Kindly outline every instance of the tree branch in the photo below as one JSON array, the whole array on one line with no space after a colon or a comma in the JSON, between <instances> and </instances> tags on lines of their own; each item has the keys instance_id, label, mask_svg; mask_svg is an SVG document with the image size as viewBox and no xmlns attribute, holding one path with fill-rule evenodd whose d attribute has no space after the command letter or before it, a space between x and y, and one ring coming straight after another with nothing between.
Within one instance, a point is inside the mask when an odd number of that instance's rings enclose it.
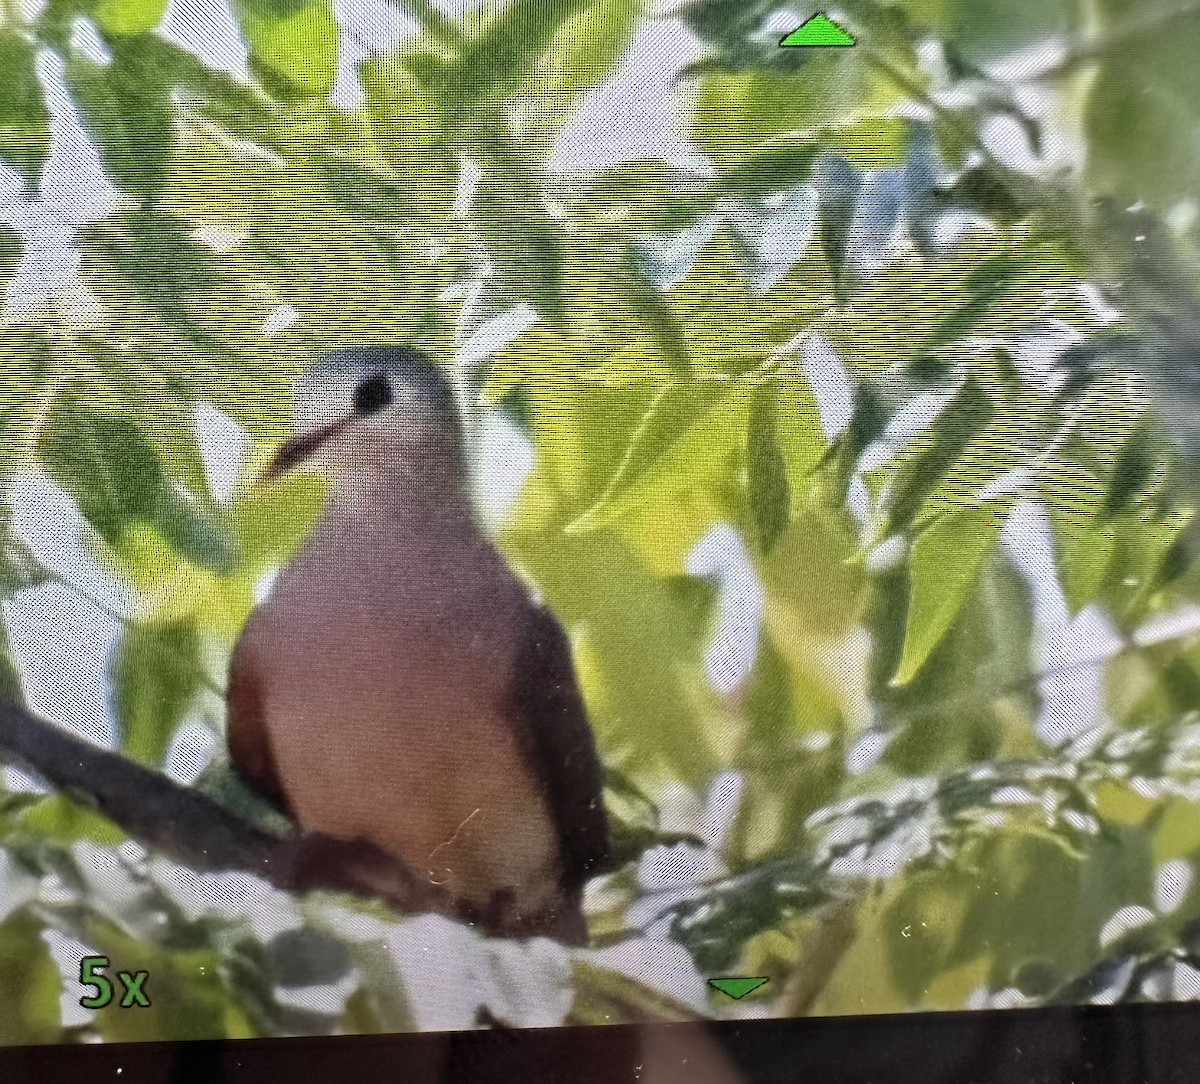
<instances>
[{"instance_id":1,"label":"tree branch","mask_svg":"<svg viewBox=\"0 0 1200 1084\"><path fill-rule=\"evenodd\" d=\"M62 793L102 814L147 848L191 868L203 871L233 870L251 873L285 891L331 890L384 900L402 913L434 912L457 915L446 891L372 844L340 841L313 832L281 837L264 831L194 789L179 784L112 751L97 746L39 718L11 702L0 700L0 760L40 777Z\"/></svg>"}]
</instances>

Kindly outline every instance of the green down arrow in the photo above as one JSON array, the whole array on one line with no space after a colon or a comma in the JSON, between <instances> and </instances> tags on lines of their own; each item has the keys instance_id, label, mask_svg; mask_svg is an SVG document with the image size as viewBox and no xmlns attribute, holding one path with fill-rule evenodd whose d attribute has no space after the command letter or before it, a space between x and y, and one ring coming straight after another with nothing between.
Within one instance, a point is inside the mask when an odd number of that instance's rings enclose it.
<instances>
[{"instance_id":1,"label":"green down arrow","mask_svg":"<svg viewBox=\"0 0 1200 1084\"><path fill-rule=\"evenodd\" d=\"M710 986L734 999L740 999L750 993L766 984L770 980L766 977L726 977L722 978L711 978L707 980Z\"/></svg>"}]
</instances>

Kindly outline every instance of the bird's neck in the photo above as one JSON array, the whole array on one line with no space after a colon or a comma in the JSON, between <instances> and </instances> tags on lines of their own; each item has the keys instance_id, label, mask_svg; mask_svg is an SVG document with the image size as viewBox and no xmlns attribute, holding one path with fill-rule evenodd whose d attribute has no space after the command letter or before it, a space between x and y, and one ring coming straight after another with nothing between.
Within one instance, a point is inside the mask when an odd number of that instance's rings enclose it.
<instances>
[{"instance_id":1,"label":"bird's neck","mask_svg":"<svg viewBox=\"0 0 1200 1084\"><path fill-rule=\"evenodd\" d=\"M363 523L365 511L370 510L370 519L381 525L414 526L455 523L465 526L476 523L464 455L460 442L431 441L395 450L387 449L381 455L366 457L345 466L336 477L327 512L334 518L351 518Z\"/></svg>"}]
</instances>

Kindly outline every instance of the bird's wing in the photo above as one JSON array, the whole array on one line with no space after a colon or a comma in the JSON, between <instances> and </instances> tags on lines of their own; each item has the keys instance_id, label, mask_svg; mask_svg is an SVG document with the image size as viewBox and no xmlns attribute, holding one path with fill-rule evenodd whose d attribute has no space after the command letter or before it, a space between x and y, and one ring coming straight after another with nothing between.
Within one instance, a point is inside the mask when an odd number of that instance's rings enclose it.
<instances>
[{"instance_id":1,"label":"bird's wing","mask_svg":"<svg viewBox=\"0 0 1200 1084\"><path fill-rule=\"evenodd\" d=\"M609 858L607 826L602 793L602 769L576 677L568 640L556 619L546 608L531 604L524 615L518 645L513 693L517 714L524 727L527 748L543 787L559 838L564 885L575 888L603 869Z\"/></svg>"},{"instance_id":2,"label":"bird's wing","mask_svg":"<svg viewBox=\"0 0 1200 1084\"><path fill-rule=\"evenodd\" d=\"M278 769L267 728L261 688L256 671L245 649L245 636L235 650L230 670L227 691L227 737L231 762L236 771L262 796L285 812L290 812L289 803Z\"/></svg>"}]
</instances>

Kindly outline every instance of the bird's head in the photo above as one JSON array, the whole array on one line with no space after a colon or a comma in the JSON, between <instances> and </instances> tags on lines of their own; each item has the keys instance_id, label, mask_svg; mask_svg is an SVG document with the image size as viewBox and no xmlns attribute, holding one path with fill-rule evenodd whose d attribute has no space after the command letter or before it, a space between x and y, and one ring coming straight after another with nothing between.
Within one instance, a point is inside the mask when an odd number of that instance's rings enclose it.
<instances>
[{"instance_id":1,"label":"bird's head","mask_svg":"<svg viewBox=\"0 0 1200 1084\"><path fill-rule=\"evenodd\" d=\"M423 354L410 346L380 346L349 349L332 353L315 364L298 382L295 397L296 435L285 443L263 473L263 480L275 480L310 462L353 461L437 446L457 448L460 422L454 395L448 376Z\"/></svg>"}]
</instances>

